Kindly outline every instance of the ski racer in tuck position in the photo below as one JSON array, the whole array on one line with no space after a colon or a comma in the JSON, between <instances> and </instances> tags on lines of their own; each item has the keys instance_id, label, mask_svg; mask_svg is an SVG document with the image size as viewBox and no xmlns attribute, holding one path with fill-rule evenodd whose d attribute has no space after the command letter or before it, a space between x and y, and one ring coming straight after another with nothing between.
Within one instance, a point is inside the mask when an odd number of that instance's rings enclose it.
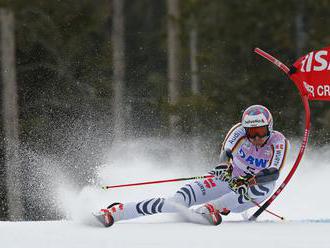
<instances>
[{"instance_id":1,"label":"ski racer in tuck position","mask_svg":"<svg viewBox=\"0 0 330 248\"><path fill-rule=\"evenodd\" d=\"M289 145L284 135L277 131L273 130L273 122L272 115L266 107L259 105L253 105L246 109L243 114L241 122L232 127L226 136L221 149L219 165L208 173L215 177L212 178L197 180L182 187L171 198L154 198L145 200L140 202L118 203L113 203L105 209L101 209L95 216L107 227L118 221L136 218L142 216L160 213L171 213L180 212L177 206L183 206L189 208L194 205L201 205L190 210L206 218L211 225L217 225L221 223L222 219L221 215L227 215L231 212L236 213L242 212L260 203L270 196L274 189L275 183L283 166Z\"/></svg>"}]
</instances>

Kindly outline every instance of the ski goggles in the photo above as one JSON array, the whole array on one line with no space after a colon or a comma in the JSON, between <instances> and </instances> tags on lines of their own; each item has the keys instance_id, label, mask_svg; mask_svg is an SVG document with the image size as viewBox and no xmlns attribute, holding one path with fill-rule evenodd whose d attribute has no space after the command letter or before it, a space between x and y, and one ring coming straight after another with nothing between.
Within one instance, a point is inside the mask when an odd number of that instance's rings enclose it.
<instances>
[{"instance_id":1,"label":"ski goggles","mask_svg":"<svg viewBox=\"0 0 330 248\"><path fill-rule=\"evenodd\" d=\"M255 127L245 128L247 137L251 139L255 139L256 137L263 138L269 135L269 133L268 126L264 126L260 127Z\"/></svg>"}]
</instances>

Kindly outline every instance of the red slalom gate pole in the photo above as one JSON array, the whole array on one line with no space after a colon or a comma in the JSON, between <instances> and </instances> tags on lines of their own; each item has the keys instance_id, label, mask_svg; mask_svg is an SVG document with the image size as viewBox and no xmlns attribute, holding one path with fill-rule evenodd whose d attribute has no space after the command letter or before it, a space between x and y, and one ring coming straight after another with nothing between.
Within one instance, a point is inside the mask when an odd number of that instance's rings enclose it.
<instances>
[{"instance_id":1,"label":"red slalom gate pole","mask_svg":"<svg viewBox=\"0 0 330 248\"><path fill-rule=\"evenodd\" d=\"M303 140L296 160L293 166L288 175L279 187L271 197L248 219L252 221L256 220L259 215L273 202L282 191L291 179L297 168L301 160L305 150L308 140L309 133L310 129L310 111L308 99L308 95L303 95L299 90L305 111L305 130ZM284 64L272 56L257 47L255 50L256 53L265 58L282 70L285 74L289 76L289 78L293 81L290 74L290 69Z\"/></svg>"}]
</instances>

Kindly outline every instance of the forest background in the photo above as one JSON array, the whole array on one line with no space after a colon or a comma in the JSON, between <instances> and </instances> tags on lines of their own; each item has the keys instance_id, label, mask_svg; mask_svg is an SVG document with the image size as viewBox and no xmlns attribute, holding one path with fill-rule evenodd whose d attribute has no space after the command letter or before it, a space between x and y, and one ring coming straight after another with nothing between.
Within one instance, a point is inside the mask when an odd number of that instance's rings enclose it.
<instances>
[{"instance_id":1,"label":"forest background","mask_svg":"<svg viewBox=\"0 0 330 248\"><path fill-rule=\"evenodd\" d=\"M153 137L164 139L177 138L189 147L198 144L208 150L212 159L216 160L218 146L231 126L239 121L243 110L251 104L263 104L273 112L275 127L289 137L301 137L303 130L303 109L299 95L293 83L273 66L253 53L254 47L260 47L290 65L299 57L310 51L329 46L330 34L328 30L330 2L325 0L281 0L267 1L257 0L243 1L159 0L155 1L145 0L68 0L64 1L18 0L0 0L0 6L14 15L15 53L18 125L20 177L24 183L20 186L21 196L21 216L16 218L29 220L59 218L60 214L50 207L51 201L41 206L31 195L36 194L30 188L37 187L45 194L52 190L46 185L42 185L30 172L43 163L45 157L54 161L73 175L79 185L89 184L94 177L95 165L102 164L105 152L117 141ZM326 144L329 139L330 117L329 103L320 101L311 103L312 115L311 144L318 146ZM6 142L5 131L2 131L0 142L0 219L10 219L9 191L5 151ZM4 115L2 110L0 128L4 130ZM2 103L5 97L1 94Z\"/></svg>"}]
</instances>

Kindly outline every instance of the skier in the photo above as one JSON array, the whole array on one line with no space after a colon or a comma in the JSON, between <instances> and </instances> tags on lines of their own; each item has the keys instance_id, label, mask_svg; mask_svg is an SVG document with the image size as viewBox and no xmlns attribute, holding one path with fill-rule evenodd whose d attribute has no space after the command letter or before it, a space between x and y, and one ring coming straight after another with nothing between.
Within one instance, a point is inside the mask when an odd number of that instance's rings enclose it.
<instances>
[{"instance_id":1,"label":"skier","mask_svg":"<svg viewBox=\"0 0 330 248\"><path fill-rule=\"evenodd\" d=\"M95 215L107 228L115 222L158 213L170 213L179 212L177 205L189 208L194 205L201 205L191 210L207 219L210 224L215 225L219 225L222 220L221 215L227 215L231 212L237 213L242 212L260 203L270 196L273 190L280 171L284 164L289 144L284 135L277 131L273 130L273 120L270 111L265 107L261 105L253 105L246 109L243 114L241 122L233 126L225 137L220 154L219 165L208 173L215 177L201 180L197 180L182 187L171 198L154 198L135 203L136 202L124 203L113 203L105 209L101 209L99 213Z\"/></svg>"}]
</instances>

